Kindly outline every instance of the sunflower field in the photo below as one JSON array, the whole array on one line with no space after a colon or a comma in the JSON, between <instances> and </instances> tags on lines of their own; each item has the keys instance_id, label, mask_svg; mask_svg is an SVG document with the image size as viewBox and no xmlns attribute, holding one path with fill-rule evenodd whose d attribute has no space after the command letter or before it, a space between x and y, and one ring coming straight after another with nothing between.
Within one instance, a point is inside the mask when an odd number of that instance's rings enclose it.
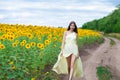
<instances>
[{"instance_id":1,"label":"sunflower field","mask_svg":"<svg viewBox=\"0 0 120 80\"><path fill-rule=\"evenodd\" d=\"M50 74L50 70L49 66L53 66L57 59L57 57L61 49L62 40L64 31L68 30L66 29L68 28L58 28L50 26L39 26L14 24L0 24L0 80L39 80L41 77L45 80L45 76L46 78L46 80L56 80L51 76L48 74ZM94 42L98 42L102 40L102 35L97 32L92 30L82 29L78 28L78 45L80 49L85 44L93 44ZM48 79L47 75L48 76L50 77Z\"/></svg>"}]
</instances>

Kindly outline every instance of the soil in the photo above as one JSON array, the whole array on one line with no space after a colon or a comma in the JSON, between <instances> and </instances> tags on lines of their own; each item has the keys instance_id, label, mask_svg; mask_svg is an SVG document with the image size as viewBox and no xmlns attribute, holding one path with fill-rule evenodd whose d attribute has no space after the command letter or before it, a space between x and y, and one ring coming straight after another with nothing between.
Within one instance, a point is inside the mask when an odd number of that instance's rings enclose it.
<instances>
[{"instance_id":1,"label":"soil","mask_svg":"<svg viewBox=\"0 0 120 80\"><path fill-rule=\"evenodd\" d=\"M114 38L110 37L104 37L104 42L101 44L97 44L97 43L90 46L87 46L79 50L79 56L80 56L83 63L84 77L80 79L73 78L73 80L98 80L98 78L96 72L97 69L95 68L98 66L108 66L113 77L111 80L120 80L120 74L119 76L120 72L120 41ZM68 75L63 74L59 75L61 76L61 80L68 80ZM115 45L111 46L110 42L111 40L109 39L112 39L115 43Z\"/></svg>"}]
</instances>

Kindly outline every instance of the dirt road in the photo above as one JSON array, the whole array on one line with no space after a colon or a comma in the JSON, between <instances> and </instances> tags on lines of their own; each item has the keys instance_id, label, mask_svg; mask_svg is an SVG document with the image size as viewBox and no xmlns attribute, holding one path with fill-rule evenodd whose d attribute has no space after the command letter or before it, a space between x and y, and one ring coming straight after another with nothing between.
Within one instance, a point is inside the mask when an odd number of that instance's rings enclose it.
<instances>
[{"instance_id":1,"label":"dirt road","mask_svg":"<svg viewBox=\"0 0 120 80\"><path fill-rule=\"evenodd\" d=\"M98 80L96 73L96 67L100 65L104 65L102 66L106 65L109 66L110 70L111 71L113 76L112 80L120 80L120 41L114 38L109 37L104 37L105 41L104 39L104 43L100 44L99 47L91 49L85 49L84 53L80 53L80 56L83 63L84 75L85 76L81 79L75 79L75 78L72 80ZM110 42L111 42L110 38L115 42L115 45L111 46ZM67 75L61 80L68 80L68 76Z\"/></svg>"}]
</instances>

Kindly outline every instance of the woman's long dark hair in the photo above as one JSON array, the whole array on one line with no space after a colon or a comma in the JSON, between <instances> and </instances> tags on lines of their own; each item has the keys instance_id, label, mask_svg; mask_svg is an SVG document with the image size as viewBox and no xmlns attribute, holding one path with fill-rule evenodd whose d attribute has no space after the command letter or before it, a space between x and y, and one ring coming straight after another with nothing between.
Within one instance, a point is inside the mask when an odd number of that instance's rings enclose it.
<instances>
[{"instance_id":1,"label":"woman's long dark hair","mask_svg":"<svg viewBox=\"0 0 120 80\"><path fill-rule=\"evenodd\" d=\"M75 25L75 27L74 32L78 33L77 28L77 26L75 22L76 21L71 21L69 24L68 29L67 27L67 31L70 30L70 25L73 24Z\"/></svg>"}]
</instances>

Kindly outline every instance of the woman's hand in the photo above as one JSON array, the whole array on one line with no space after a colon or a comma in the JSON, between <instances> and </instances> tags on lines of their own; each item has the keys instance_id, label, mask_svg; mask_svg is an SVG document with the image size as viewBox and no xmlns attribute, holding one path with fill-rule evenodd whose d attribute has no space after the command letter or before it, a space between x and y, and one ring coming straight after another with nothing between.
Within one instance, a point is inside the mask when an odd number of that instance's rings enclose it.
<instances>
[{"instance_id":1,"label":"woman's hand","mask_svg":"<svg viewBox=\"0 0 120 80\"><path fill-rule=\"evenodd\" d=\"M62 57L63 55L63 53L59 55Z\"/></svg>"},{"instance_id":2,"label":"woman's hand","mask_svg":"<svg viewBox=\"0 0 120 80\"><path fill-rule=\"evenodd\" d=\"M60 54L61 58L63 55L63 51L61 51Z\"/></svg>"}]
</instances>

